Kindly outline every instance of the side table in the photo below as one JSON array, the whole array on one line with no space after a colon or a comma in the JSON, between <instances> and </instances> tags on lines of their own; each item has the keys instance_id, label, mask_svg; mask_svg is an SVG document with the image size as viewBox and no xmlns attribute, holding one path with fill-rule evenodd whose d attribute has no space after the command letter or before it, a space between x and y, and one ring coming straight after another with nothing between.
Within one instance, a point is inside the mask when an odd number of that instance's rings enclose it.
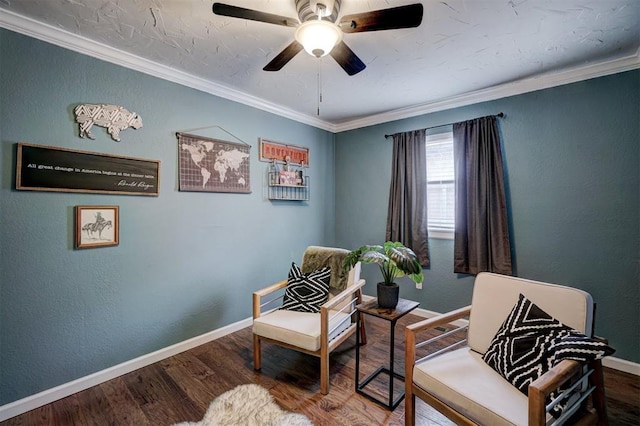
<instances>
[{"instance_id":1,"label":"side table","mask_svg":"<svg viewBox=\"0 0 640 426\"><path fill-rule=\"evenodd\" d=\"M394 410L404 398L404 388L394 401L394 377L404 381L404 376L394 372L394 351L395 327L396 323L399 319L419 306L419 302L407 300L400 298L395 309L385 308L379 307L377 299L360 304L356 306L358 318L357 322L356 339L356 351L355 384L356 392L381 405L390 410ZM385 365L380 367L367 377L360 383L359 379L360 373L359 369L360 365L360 316L363 314L371 315L386 320L390 322L389 363L388 369ZM381 400L370 394L365 392L365 387L381 373L389 375L389 390L388 401Z\"/></svg>"}]
</instances>

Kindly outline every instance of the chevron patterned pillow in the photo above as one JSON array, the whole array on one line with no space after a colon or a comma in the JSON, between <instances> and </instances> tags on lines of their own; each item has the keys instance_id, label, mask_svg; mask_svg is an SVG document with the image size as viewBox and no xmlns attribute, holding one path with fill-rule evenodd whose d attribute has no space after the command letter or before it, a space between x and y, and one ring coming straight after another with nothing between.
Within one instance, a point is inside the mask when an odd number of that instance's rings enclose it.
<instances>
[{"instance_id":1,"label":"chevron patterned pillow","mask_svg":"<svg viewBox=\"0 0 640 426\"><path fill-rule=\"evenodd\" d=\"M483 358L486 363L526 395L528 395L528 386L552 367L564 359L570 359L587 362L613 354L615 350L602 341L590 338L555 319L520 293L518 301L496 334Z\"/></svg>"},{"instance_id":2,"label":"chevron patterned pillow","mask_svg":"<svg viewBox=\"0 0 640 426\"><path fill-rule=\"evenodd\" d=\"M288 283L285 292L281 309L304 312L316 313L320 312L320 307L328 300L329 290L329 284L331 273L331 269L327 267L305 274L301 270L299 266L293 262L288 277Z\"/></svg>"}]
</instances>

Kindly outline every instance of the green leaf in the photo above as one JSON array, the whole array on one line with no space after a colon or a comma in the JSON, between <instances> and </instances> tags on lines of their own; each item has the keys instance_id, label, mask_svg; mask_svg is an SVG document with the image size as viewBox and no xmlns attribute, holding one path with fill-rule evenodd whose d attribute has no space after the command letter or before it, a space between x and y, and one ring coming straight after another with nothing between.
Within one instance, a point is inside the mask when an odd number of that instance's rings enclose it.
<instances>
[{"instance_id":1,"label":"green leaf","mask_svg":"<svg viewBox=\"0 0 640 426\"><path fill-rule=\"evenodd\" d=\"M380 269L384 284L392 284L396 279L406 275L416 283L422 283L424 279L423 270L415 253L409 248L405 246L400 242L387 241L382 245L365 245L356 250L350 252L345 259L343 266L345 270L351 268L359 261L366 264L374 263L378 265Z\"/></svg>"},{"instance_id":2,"label":"green leaf","mask_svg":"<svg viewBox=\"0 0 640 426\"><path fill-rule=\"evenodd\" d=\"M423 270L414 252L410 249L406 247L402 246L403 247L394 247L389 249L388 254L390 258L397 266L400 269L404 272L410 274L416 274Z\"/></svg>"},{"instance_id":3,"label":"green leaf","mask_svg":"<svg viewBox=\"0 0 640 426\"><path fill-rule=\"evenodd\" d=\"M368 251L370 252L361 253L360 258L363 263L374 263L383 264L389 261L389 259L385 254L377 252L378 251Z\"/></svg>"},{"instance_id":4,"label":"green leaf","mask_svg":"<svg viewBox=\"0 0 640 426\"><path fill-rule=\"evenodd\" d=\"M422 269L420 272L416 274L412 274L408 275L411 280L416 283L423 283L424 279L424 275Z\"/></svg>"},{"instance_id":5,"label":"green leaf","mask_svg":"<svg viewBox=\"0 0 640 426\"><path fill-rule=\"evenodd\" d=\"M350 270L352 268L359 262L360 254L361 254L360 249L359 250L355 250L348 253L343 262L343 270L346 272Z\"/></svg>"}]
</instances>

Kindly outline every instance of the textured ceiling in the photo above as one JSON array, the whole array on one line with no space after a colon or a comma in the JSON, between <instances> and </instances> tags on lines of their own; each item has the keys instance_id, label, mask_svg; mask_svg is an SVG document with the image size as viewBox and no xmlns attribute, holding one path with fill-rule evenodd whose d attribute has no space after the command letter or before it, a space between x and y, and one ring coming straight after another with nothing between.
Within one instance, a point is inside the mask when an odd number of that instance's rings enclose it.
<instances>
[{"instance_id":1,"label":"textured ceiling","mask_svg":"<svg viewBox=\"0 0 640 426\"><path fill-rule=\"evenodd\" d=\"M211 0L0 0L0 8L192 75L279 107L335 125L397 110L440 102L467 94L537 76L638 55L640 43L640 0L423 0L424 18L420 28L346 34L343 39L368 67L351 78L328 56L319 60L301 52L279 72L263 72L262 67L293 40L294 28L214 15ZM297 18L294 0L223 0L229 4ZM414 3L416 0L342 0L340 16ZM323 97L317 116L319 80Z\"/></svg>"}]
</instances>

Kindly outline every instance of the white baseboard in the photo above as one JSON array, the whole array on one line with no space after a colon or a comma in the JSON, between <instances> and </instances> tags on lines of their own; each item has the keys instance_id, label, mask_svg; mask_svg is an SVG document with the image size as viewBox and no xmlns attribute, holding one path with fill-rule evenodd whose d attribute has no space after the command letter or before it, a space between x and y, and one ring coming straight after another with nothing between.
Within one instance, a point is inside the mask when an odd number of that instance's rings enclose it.
<instances>
[{"instance_id":1,"label":"white baseboard","mask_svg":"<svg viewBox=\"0 0 640 426\"><path fill-rule=\"evenodd\" d=\"M640 376L640 364L614 357L605 357L602 361L603 366L638 376Z\"/></svg>"},{"instance_id":2,"label":"white baseboard","mask_svg":"<svg viewBox=\"0 0 640 426\"><path fill-rule=\"evenodd\" d=\"M252 325L252 319L248 318L215 330L125 362L92 374L10 403L0 407L0 422L68 396L78 392L136 370L224 336Z\"/></svg>"},{"instance_id":3,"label":"white baseboard","mask_svg":"<svg viewBox=\"0 0 640 426\"><path fill-rule=\"evenodd\" d=\"M245 319L221 328L184 341L92 374L10 403L0 407L0 422L89 388L162 360L169 357L217 339L252 325L252 318ZM603 366L640 376L640 364L614 357L606 357L603 361ZM439 314L433 311L418 308L412 313L425 318L430 318ZM458 326L467 324L467 320L459 320L453 323ZM370 296L363 295L365 302L374 298Z\"/></svg>"}]
</instances>

